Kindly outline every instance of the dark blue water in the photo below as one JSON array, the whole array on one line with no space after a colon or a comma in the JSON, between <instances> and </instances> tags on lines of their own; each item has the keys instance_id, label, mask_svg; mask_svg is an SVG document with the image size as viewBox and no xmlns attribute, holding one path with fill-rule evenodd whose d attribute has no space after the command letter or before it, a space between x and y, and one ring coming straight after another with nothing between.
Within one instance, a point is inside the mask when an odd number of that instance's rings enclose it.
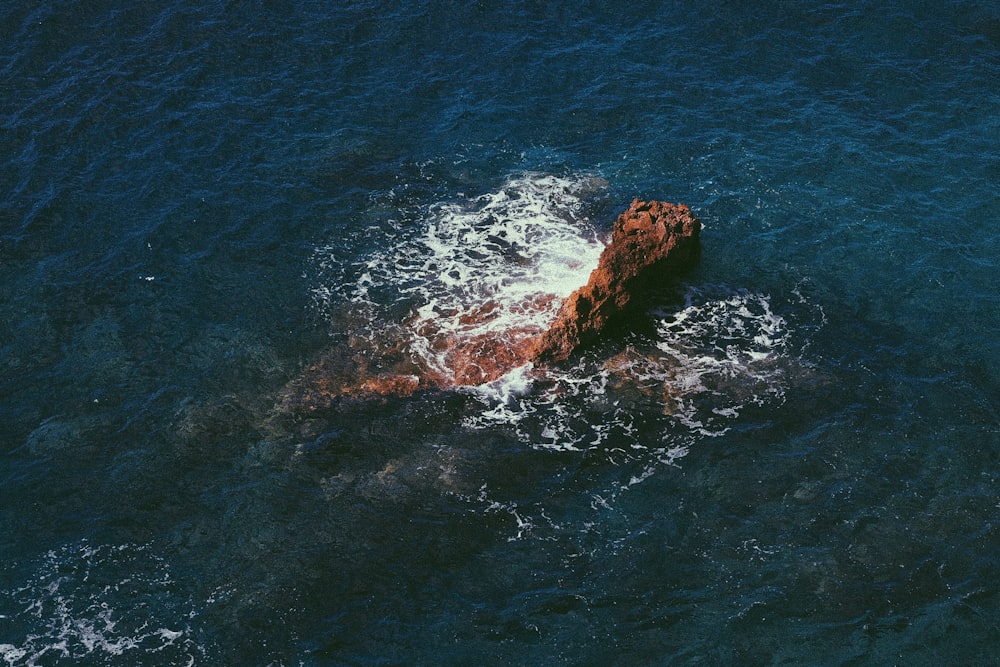
<instances>
[{"instance_id":1,"label":"dark blue water","mask_svg":"<svg viewBox=\"0 0 1000 667\"><path fill-rule=\"evenodd\" d=\"M12 1L0 7L0 654L7 665L546 665L989 664L1000 650L1000 298L1000 10L994 2L716 3L191 2ZM634 196L687 203L705 224L702 261L633 330L617 333L573 367L510 393L466 389L300 409L288 403L286 386L323 355L347 359L428 302L434 271L413 269L435 233L448 230L445 256L465 256L469 229L497 222L491 202L518 200L527 208L502 208L544 252L553 220L598 239Z\"/></svg>"}]
</instances>

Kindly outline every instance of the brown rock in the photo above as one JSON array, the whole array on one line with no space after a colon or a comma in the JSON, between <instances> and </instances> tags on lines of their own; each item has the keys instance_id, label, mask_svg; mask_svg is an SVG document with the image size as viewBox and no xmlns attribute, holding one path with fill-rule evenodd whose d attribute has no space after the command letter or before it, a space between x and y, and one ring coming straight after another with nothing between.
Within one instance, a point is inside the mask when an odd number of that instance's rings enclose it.
<instances>
[{"instance_id":1,"label":"brown rock","mask_svg":"<svg viewBox=\"0 0 1000 667\"><path fill-rule=\"evenodd\" d=\"M566 361L577 348L592 341L612 321L633 304L643 287L664 281L698 261L700 224L685 205L635 201L614 223L611 240L586 284L564 300L553 324L545 332L531 326L517 326L492 333L488 325L502 316L500 305L490 300L462 314L448 313L452 326L444 327L438 318L409 320L400 331L382 333L381 338L353 336L346 347L331 349L286 388L283 402L289 411L313 411L326 408L345 398L366 400L386 396L408 396L421 391L477 385L493 380L531 360L540 366ZM547 311L556 297L544 293L518 306L512 313L536 314ZM434 355L435 362L413 353L409 331L418 335ZM362 317L357 326L366 326Z\"/></svg>"},{"instance_id":2,"label":"brown rock","mask_svg":"<svg viewBox=\"0 0 1000 667\"><path fill-rule=\"evenodd\" d=\"M636 199L614 224L610 243L601 254L598 266L592 273L587 285L577 290L565 300L553 325L534 342L529 358L540 364L566 361L578 347L592 341L602 329L623 312L634 300L636 293L644 287L669 278L696 263L700 252L699 237L701 225L687 206L654 201L644 202Z\"/></svg>"}]
</instances>

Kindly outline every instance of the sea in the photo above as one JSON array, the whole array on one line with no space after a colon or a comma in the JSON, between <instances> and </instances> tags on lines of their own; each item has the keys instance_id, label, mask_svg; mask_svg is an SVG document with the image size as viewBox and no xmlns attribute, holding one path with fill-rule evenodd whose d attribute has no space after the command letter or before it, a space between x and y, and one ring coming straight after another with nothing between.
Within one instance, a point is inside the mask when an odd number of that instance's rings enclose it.
<instances>
[{"instance_id":1,"label":"sea","mask_svg":"<svg viewBox=\"0 0 1000 667\"><path fill-rule=\"evenodd\" d=\"M1000 6L993 0L550 2L441 1L5 0L0 18L0 665L357 666L422 665L989 665L1000 652ZM493 381L369 395L336 389L383 372L385 349L445 372L448 365L430 331L469 336L472 314L490 314L473 333L493 338L550 321L561 299L588 280L616 218L635 199L687 204L702 223L700 262L690 272L664 277L638 309L563 366L520 365ZM318 406L294 398L324 358L338 374Z\"/></svg>"}]
</instances>

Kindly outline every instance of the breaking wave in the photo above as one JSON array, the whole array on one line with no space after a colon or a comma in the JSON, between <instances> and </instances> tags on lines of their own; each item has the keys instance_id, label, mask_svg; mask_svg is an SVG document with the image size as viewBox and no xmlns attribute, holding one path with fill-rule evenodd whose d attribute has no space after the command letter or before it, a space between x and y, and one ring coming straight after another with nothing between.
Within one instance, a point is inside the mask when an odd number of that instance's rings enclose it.
<instances>
[{"instance_id":1,"label":"breaking wave","mask_svg":"<svg viewBox=\"0 0 1000 667\"><path fill-rule=\"evenodd\" d=\"M336 288L322 286L316 290L319 301L329 305L331 293L367 313L372 324L353 328L373 347L400 346L408 351L420 367L429 368L456 385L477 383L457 375L451 355L464 346L475 352L487 341L500 341L508 351L549 327L563 299L578 287L586 283L605 245L587 214L588 207L606 188L607 182L594 175L562 176L529 172L507 180L497 191L472 197L458 196L455 201L435 204L420 212L417 225L405 225L390 220L389 235L378 249L353 266L356 279ZM320 251L320 264L326 263L331 247ZM486 353L497 353L497 347L486 347Z\"/></svg>"}]
</instances>

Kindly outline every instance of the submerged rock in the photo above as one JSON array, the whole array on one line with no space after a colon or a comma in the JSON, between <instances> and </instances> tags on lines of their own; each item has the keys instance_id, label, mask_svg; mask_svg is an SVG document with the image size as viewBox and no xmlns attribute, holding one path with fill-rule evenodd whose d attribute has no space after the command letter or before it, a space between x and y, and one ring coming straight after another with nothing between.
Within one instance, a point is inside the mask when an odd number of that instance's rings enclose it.
<instances>
[{"instance_id":1,"label":"submerged rock","mask_svg":"<svg viewBox=\"0 0 1000 667\"><path fill-rule=\"evenodd\" d=\"M587 284L574 292L563 302L556 320L549 329L536 340L530 353L531 359L537 363L556 363L567 360L578 347L591 341L612 321L629 307L640 290L690 267L696 262L700 253L699 237L700 223L686 206L655 201L645 202L635 199L627 210L619 216L614 224L611 241L601 255L598 267L593 271Z\"/></svg>"}]
</instances>

